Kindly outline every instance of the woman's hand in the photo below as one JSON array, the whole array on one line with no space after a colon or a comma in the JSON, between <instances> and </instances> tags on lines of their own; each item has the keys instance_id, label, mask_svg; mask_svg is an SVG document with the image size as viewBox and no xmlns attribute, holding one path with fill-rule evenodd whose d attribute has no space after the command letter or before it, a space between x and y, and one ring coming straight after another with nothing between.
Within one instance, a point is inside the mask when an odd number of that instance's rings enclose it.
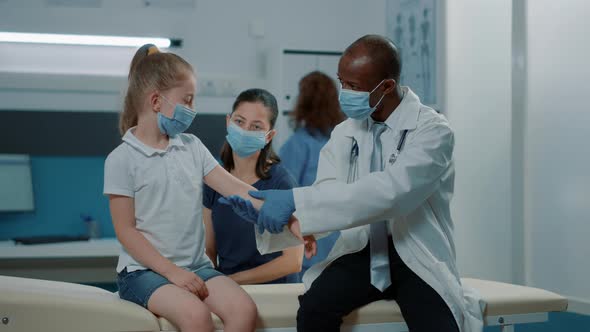
<instances>
[{"instance_id":1,"label":"woman's hand","mask_svg":"<svg viewBox=\"0 0 590 332\"><path fill-rule=\"evenodd\" d=\"M317 243L315 237L312 235L307 235L309 236L304 236L305 250L304 252L307 259L311 259L313 257L317 254Z\"/></svg>"},{"instance_id":2,"label":"woman's hand","mask_svg":"<svg viewBox=\"0 0 590 332\"><path fill-rule=\"evenodd\" d=\"M303 237L300 229L300 225L299 220L292 215L289 220L287 226L289 230L295 237L301 241L301 243L305 243L304 237Z\"/></svg>"},{"instance_id":3,"label":"woman's hand","mask_svg":"<svg viewBox=\"0 0 590 332\"><path fill-rule=\"evenodd\" d=\"M317 243L314 235L302 236L298 219L293 216L289 219L288 227L291 233L300 240L304 243L304 253L306 258L309 259L317 254Z\"/></svg>"},{"instance_id":4,"label":"woman's hand","mask_svg":"<svg viewBox=\"0 0 590 332\"><path fill-rule=\"evenodd\" d=\"M204 281L194 273L186 270L179 267L175 267L172 271L165 276L169 281L175 285L188 291L198 296L202 301L209 296L208 290Z\"/></svg>"}]
</instances>

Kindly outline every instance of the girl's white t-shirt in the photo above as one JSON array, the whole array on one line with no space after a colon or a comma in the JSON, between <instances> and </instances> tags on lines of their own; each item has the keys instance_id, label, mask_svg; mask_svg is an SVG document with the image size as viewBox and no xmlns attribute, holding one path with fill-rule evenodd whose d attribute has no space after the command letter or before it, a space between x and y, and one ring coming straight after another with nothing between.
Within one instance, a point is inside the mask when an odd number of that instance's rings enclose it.
<instances>
[{"instance_id":1,"label":"girl's white t-shirt","mask_svg":"<svg viewBox=\"0 0 590 332\"><path fill-rule=\"evenodd\" d=\"M202 204L203 178L219 164L198 138L191 134L181 134L169 139L169 146L164 150L155 149L144 144L133 135L134 128L130 128L123 137L123 143L110 153L105 162L104 195L120 195L134 198L136 227L161 254L178 266L190 269L199 267L211 263L205 252L205 233L202 218ZM147 268L139 263L123 248L119 257L117 273L126 268L130 272Z\"/></svg>"}]
</instances>

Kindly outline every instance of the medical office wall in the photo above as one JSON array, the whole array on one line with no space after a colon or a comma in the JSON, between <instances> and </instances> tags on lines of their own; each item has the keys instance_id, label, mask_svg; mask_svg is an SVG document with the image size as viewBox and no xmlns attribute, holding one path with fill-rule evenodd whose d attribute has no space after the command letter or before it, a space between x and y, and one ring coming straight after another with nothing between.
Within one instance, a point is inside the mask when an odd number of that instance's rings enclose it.
<instances>
[{"instance_id":1,"label":"medical office wall","mask_svg":"<svg viewBox=\"0 0 590 332\"><path fill-rule=\"evenodd\" d=\"M588 171L590 162L590 114L586 97L590 91L590 64L590 46L588 42L590 3L582 0L561 3L545 0L531 0L526 2L527 38L525 104L526 108L524 133L525 143L524 191L525 203L525 235L526 279L528 284L558 292L570 298L570 310L590 315L590 287L587 282L590 275L590 245L588 239L590 232L590 175Z\"/></svg>"},{"instance_id":2,"label":"medical office wall","mask_svg":"<svg viewBox=\"0 0 590 332\"><path fill-rule=\"evenodd\" d=\"M552 290L569 298L569 313L552 314L550 324L521 329L525 331L590 331L590 294L588 285L590 247L587 240L590 226L590 178L587 171L590 137L588 107L584 99L590 89L588 81L590 52L587 41L589 3L583 0L566 2L509 0L455 1L446 1L446 56L446 100L444 109L455 131L456 144L454 153L456 170L455 194L452 204L459 267L462 274L512 282Z\"/></svg>"},{"instance_id":3,"label":"medical office wall","mask_svg":"<svg viewBox=\"0 0 590 332\"><path fill-rule=\"evenodd\" d=\"M455 182L455 193L451 205L454 223L458 265L462 275L510 282L514 282L514 266L519 254L512 242L522 241L521 237L514 237L512 211L514 203L512 189L512 139L511 135L512 119L511 94L512 0L484 0L480 1L454 0L446 1L445 28L445 94L444 113L448 118L454 131L455 143L454 154L456 175Z\"/></svg>"}]
</instances>

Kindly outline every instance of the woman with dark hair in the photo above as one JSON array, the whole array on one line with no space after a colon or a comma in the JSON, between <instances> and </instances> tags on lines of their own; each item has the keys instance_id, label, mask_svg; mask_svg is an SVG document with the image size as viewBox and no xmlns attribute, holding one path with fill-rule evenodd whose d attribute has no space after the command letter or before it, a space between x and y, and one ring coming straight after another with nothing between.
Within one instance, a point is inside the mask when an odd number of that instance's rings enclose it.
<instances>
[{"instance_id":1,"label":"woman with dark hair","mask_svg":"<svg viewBox=\"0 0 590 332\"><path fill-rule=\"evenodd\" d=\"M280 150L280 155L284 166L295 176L299 186L309 186L315 182L318 165L320 151L327 141L333 128L345 119L345 115L341 112L338 97L338 92L335 82L327 75L318 71L314 71L303 77L299 83L299 95L292 115L296 129L294 133L286 142ZM318 254L310 259L304 258L300 278L301 279L305 271L315 263L325 259L339 235L339 231L317 241Z\"/></svg>"},{"instance_id":2,"label":"woman with dark hair","mask_svg":"<svg viewBox=\"0 0 590 332\"><path fill-rule=\"evenodd\" d=\"M262 255L257 250L255 238L255 225L243 222L231 208L218 202L221 195L205 185L203 199L203 216L206 232L206 252L217 269L240 284L279 283L297 282L303 256L303 246L286 249L281 253ZM249 89L241 93L234 102L231 114L227 116L227 132L226 141L221 152L221 162L224 168L235 177L259 190L276 189L292 189L296 183L292 176L280 163L280 159L272 149L272 140L276 133L274 129L278 114L277 101L271 93L262 89Z\"/></svg>"}]
</instances>

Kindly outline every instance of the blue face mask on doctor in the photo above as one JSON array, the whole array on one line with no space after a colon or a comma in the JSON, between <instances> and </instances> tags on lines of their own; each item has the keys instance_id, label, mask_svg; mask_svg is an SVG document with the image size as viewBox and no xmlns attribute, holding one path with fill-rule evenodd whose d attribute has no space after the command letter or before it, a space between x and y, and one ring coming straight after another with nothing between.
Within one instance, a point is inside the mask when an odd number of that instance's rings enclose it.
<instances>
[{"instance_id":1,"label":"blue face mask on doctor","mask_svg":"<svg viewBox=\"0 0 590 332\"><path fill-rule=\"evenodd\" d=\"M162 133L171 137L173 137L183 132L189 128L192 122L196 115L196 112L189 108L178 103L176 103L174 109L172 118L167 117L160 112L158 112L158 126L161 132ZM173 105L170 101L163 96L161 96L163 100L167 102L168 104Z\"/></svg>"},{"instance_id":2,"label":"blue face mask on doctor","mask_svg":"<svg viewBox=\"0 0 590 332\"><path fill-rule=\"evenodd\" d=\"M248 131L241 128L231 120L227 130L228 133L226 138L232 149L238 156L243 158L251 155L262 149L266 146L266 137L269 132L259 131Z\"/></svg>"},{"instance_id":3,"label":"blue face mask on doctor","mask_svg":"<svg viewBox=\"0 0 590 332\"><path fill-rule=\"evenodd\" d=\"M366 119L374 112L381 102L385 95L382 95L376 105L372 107L370 105L370 95L386 80L382 80L371 92L361 91L356 91L348 89L345 89L341 87L339 95L339 101L342 111L350 118L360 120Z\"/></svg>"}]
</instances>

